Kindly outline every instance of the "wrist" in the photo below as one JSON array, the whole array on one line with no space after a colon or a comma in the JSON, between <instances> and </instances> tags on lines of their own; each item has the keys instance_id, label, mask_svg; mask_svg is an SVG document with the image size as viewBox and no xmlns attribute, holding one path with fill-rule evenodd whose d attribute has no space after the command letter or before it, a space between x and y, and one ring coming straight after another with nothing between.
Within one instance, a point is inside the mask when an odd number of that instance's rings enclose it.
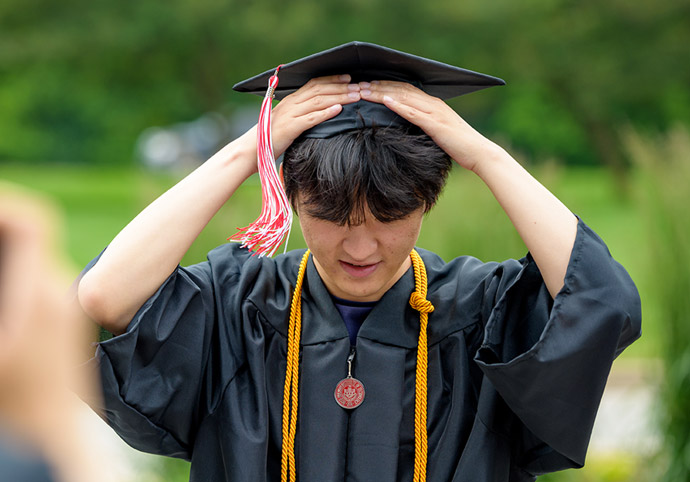
<instances>
[{"instance_id":1,"label":"wrist","mask_svg":"<svg viewBox=\"0 0 690 482\"><path fill-rule=\"evenodd\" d=\"M503 169L506 163L515 163L516 161L500 146L492 142L487 140L486 144L476 153L475 161L470 170L483 179L484 179L491 174L489 173L495 169Z\"/></svg>"},{"instance_id":2,"label":"wrist","mask_svg":"<svg viewBox=\"0 0 690 482\"><path fill-rule=\"evenodd\" d=\"M222 169L230 169L244 180L254 174L258 171L257 161L256 126L238 138L221 148L209 161L213 164L219 164Z\"/></svg>"}]
</instances>

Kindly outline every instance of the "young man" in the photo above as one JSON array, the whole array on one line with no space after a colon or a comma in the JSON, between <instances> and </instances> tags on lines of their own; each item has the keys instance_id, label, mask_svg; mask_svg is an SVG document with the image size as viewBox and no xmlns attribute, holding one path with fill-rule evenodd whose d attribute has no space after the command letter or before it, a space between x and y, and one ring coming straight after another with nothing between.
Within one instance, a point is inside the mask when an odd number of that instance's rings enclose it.
<instances>
[{"instance_id":1,"label":"young man","mask_svg":"<svg viewBox=\"0 0 690 482\"><path fill-rule=\"evenodd\" d=\"M582 465L594 417L613 358L640 334L639 298L631 279L611 257L602 241L501 148L479 134L432 92L445 96L445 69L463 70L369 44L353 43L283 66L281 82L308 72L315 77L285 97L272 112L273 150L285 154L284 181L311 254L293 251L272 259L255 257L237 245L224 245L209 253L208 262L186 268L178 267L183 254L215 213L256 169L256 128L230 144L144 210L114 240L81 281L78 295L86 312L117 337L101 345L96 360L103 376L106 418L130 444L143 450L192 460L192 480L342 480L527 481L542 473ZM414 250L424 212L434 205L450 166L449 158L486 182L531 252L525 259L486 264L464 256L446 263L432 253ZM492 84L487 77L465 71L460 94ZM439 68L440 88L427 75Z\"/></svg>"}]
</instances>

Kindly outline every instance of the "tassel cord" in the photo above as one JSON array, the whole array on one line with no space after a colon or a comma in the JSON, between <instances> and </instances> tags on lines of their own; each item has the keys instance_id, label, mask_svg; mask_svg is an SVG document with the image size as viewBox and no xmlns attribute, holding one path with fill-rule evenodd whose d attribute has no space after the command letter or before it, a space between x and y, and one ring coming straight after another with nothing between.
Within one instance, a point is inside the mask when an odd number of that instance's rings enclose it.
<instances>
[{"instance_id":1,"label":"tassel cord","mask_svg":"<svg viewBox=\"0 0 690 482\"><path fill-rule=\"evenodd\" d=\"M239 242L257 255L262 256L273 256L290 232L293 218L291 207L281 182L275 165L271 129L271 112L273 94L278 84L278 78L279 66L273 76L269 77L269 85L261 107L257 129L257 166L262 188L262 210L258 218L247 227L238 229L238 232L228 239Z\"/></svg>"}]
</instances>

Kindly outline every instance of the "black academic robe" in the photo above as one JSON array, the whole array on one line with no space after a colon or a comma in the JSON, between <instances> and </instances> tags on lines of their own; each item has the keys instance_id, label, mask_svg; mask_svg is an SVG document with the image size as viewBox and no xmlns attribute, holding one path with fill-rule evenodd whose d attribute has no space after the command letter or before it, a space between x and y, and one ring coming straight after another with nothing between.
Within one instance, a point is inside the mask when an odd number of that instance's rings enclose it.
<instances>
[{"instance_id":1,"label":"black academic robe","mask_svg":"<svg viewBox=\"0 0 690 482\"><path fill-rule=\"evenodd\" d=\"M626 271L611 258L605 244L581 221L562 291L552 300L531 257L499 263L484 263L467 256L446 263L431 252L419 250L428 271L428 298L435 307L428 324L428 480L466 482L533 481L538 474L582 465L596 413L613 359L640 334L640 307L638 294ZM107 420L129 444L144 451L191 459L191 481L280 481L281 419L286 357L287 316L302 250L271 259L254 257L230 243L210 252L207 262L176 270L138 312L125 333L101 344L93 363L100 364ZM353 375L362 381L367 391L363 405L349 412L334 402L334 387L345 375L350 343L345 326L311 260L303 288L299 404L296 456L299 481L411 481L414 463L414 393L419 314L407 304L415 283L411 269L384 295L365 321L358 335Z\"/></svg>"}]
</instances>

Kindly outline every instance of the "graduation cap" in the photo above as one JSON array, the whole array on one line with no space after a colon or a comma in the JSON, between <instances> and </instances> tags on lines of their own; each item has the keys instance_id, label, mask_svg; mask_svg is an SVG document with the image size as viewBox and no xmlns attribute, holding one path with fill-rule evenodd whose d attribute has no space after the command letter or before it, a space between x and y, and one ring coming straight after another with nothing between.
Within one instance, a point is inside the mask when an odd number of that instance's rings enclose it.
<instances>
[{"instance_id":1,"label":"graduation cap","mask_svg":"<svg viewBox=\"0 0 690 482\"><path fill-rule=\"evenodd\" d=\"M280 81L274 92L275 99L281 99L299 89L312 78L340 74L350 74L353 83L377 80L391 80L408 82L420 88L430 95L444 99L448 99L490 87L505 84L502 79L374 44L355 41L314 54L281 66L279 74ZM306 131L302 136L313 138L325 138L362 127L408 126L408 122L381 104L361 100L355 103L344 105L340 114ZM235 91L264 95L270 78L274 73L273 69L238 83L233 87Z\"/></svg>"},{"instance_id":2,"label":"graduation cap","mask_svg":"<svg viewBox=\"0 0 690 482\"><path fill-rule=\"evenodd\" d=\"M273 254L289 233L292 221L292 212L276 169L271 140L271 105L273 98L281 99L297 90L313 78L330 75L343 74L351 75L353 83L365 81L382 80L404 81L415 85L429 94L444 100L493 86L506 84L502 79L370 43L355 41L296 60L238 83L232 88L237 91L265 95L259 118L257 137L258 168L263 191L262 213L256 221L228 239L239 242L260 256ZM409 122L396 114L384 105L364 100L343 105L340 113L304 132L301 136L311 138L326 138L349 131L369 127L410 126Z\"/></svg>"}]
</instances>

